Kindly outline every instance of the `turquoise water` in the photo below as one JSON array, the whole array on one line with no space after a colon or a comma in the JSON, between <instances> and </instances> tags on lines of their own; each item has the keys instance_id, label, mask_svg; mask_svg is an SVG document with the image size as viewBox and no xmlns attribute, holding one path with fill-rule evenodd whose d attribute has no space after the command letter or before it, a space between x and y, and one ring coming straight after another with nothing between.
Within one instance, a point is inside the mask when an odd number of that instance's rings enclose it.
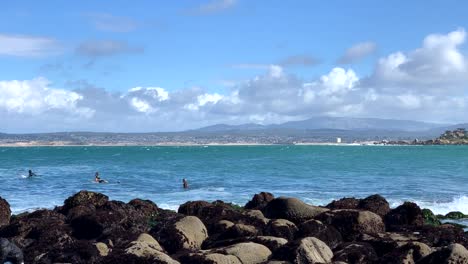
<instances>
[{"instance_id":1,"label":"turquoise water","mask_svg":"<svg viewBox=\"0 0 468 264\"><path fill-rule=\"evenodd\" d=\"M383 194L394 207L405 200L411 200L438 213L458 210L468 213L468 146L208 146L190 147L54 147L0 148L0 195L9 201L14 212L59 205L70 195L83 189L101 192L113 199L127 201L136 197L154 200L160 207L175 209L186 200L222 200L243 204L257 192L268 191L276 195L293 196L312 204L321 205L345 196L363 197L376 193ZM93 182L95 171L100 172L102 178L108 180L109 184L98 184ZM186 191L182 189L182 178L187 178L191 188ZM39 175L33 178L26 178L28 168Z\"/></svg>"}]
</instances>

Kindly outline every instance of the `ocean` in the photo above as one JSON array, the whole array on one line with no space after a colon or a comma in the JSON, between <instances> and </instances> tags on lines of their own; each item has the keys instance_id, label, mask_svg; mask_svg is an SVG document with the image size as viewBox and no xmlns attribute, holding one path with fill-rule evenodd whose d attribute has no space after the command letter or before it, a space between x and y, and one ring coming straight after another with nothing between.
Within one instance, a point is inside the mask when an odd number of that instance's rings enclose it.
<instances>
[{"instance_id":1,"label":"ocean","mask_svg":"<svg viewBox=\"0 0 468 264\"><path fill-rule=\"evenodd\" d=\"M160 207L176 210L180 204L190 200L221 200L243 205L256 193L266 191L278 196L296 197L315 205L324 205L335 199L352 196L361 198L377 193L382 195L395 207L405 201L412 201L439 214L444 214L450 211L461 211L468 215L468 146L305 146L276 145L272 146L185 146L85 147L0 147L0 195L9 202L14 213L41 208L50 208L62 204L67 197L81 190L102 192L115 200L128 201L134 198L150 199ZM109 183L100 184L93 182L96 170ZM190 185L188 191L182 188L182 178L187 178ZM32 170L38 175L27 179L28 169Z\"/></svg>"}]
</instances>

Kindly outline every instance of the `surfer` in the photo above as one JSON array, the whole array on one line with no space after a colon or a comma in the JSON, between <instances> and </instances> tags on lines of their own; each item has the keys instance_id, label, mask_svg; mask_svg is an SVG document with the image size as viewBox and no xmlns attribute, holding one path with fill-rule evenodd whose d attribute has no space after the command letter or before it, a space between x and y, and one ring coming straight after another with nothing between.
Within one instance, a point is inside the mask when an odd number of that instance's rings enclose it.
<instances>
[{"instance_id":1,"label":"surfer","mask_svg":"<svg viewBox=\"0 0 468 264\"><path fill-rule=\"evenodd\" d=\"M183 182L183 187L184 189L188 189L189 187L187 180L185 178L181 181Z\"/></svg>"},{"instance_id":2,"label":"surfer","mask_svg":"<svg viewBox=\"0 0 468 264\"><path fill-rule=\"evenodd\" d=\"M100 178L99 173L100 172L96 172L95 175L95 182L100 183L106 183L106 181Z\"/></svg>"},{"instance_id":3,"label":"surfer","mask_svg":"<svg viewBox=\"0 0 468 264\"><path fill-rule=\"evenodd\" d=\"M33 170L29 170L28 173L28 177L38 176L36 174L31 171Z\"/></svg>"}]
</instances>

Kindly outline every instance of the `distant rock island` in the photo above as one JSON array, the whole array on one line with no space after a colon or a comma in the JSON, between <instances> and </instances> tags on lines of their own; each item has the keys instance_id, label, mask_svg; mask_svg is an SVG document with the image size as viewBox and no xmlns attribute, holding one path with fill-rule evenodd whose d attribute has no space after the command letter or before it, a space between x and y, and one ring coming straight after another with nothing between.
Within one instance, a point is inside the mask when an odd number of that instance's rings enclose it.
<instances>
[{"instance_id":1,"label":"distant rock island","mask_svg":"<svg viewBox=\"0 0 468 264\"><path fill-rule=\"evenodd\" d=\"M468 131L464 128L458 128L454 130L449 130L445 131L442 135L437 138L423 141L416 139L412 141L382 141L375 144L401 145L468 145Z\"/></svg>"}]
</instances>

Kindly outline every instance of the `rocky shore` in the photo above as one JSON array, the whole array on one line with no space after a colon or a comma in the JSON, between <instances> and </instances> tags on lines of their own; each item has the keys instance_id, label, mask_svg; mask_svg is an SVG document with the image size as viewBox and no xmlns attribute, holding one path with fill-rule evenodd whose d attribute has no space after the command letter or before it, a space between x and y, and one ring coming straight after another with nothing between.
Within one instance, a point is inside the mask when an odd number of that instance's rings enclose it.
<instances>
[{"instance_id":1,"label":"rocky shore","mask_svg":"<svg viewBox=\"0 0 468 264\"><path fill-rule=\"evenodd\" d=\"M181 205L178 212L161 209L152 201L136 199L129 202L111 201L104 194L82 191L65 200L63 206L12 216L8 202L0 197L0 261L16 263L144 263L243 264L266 263L270 264L307 263L468 263L468 234L459 226L452 224L442 224L430 210L422 209L415 203L407 202L393 209L383 197L375 194L364 199L346 198L335 201L324 207L309 205L295 198L275 197L269 193L258 193L243 207L223 202L191 201ZM457 218L468 217L458 211L444 217Z\"/></svg>"}]
</instances>

